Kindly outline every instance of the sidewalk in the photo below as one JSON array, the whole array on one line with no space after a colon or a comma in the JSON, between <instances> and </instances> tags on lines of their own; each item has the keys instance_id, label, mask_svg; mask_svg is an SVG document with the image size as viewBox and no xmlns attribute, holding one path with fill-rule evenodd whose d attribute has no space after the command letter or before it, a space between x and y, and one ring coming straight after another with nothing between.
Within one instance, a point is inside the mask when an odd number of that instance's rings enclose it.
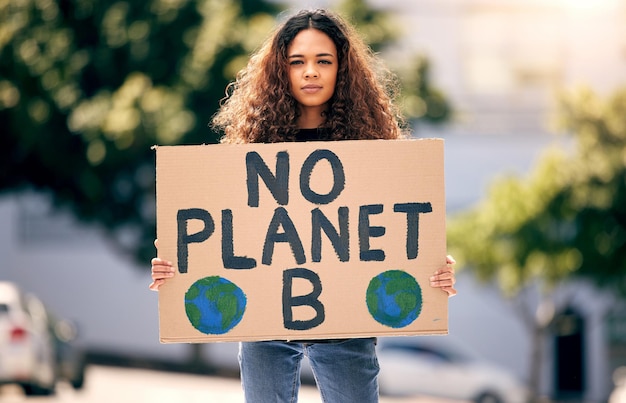
<instances>
[{"instance_id":1,"label":"sidewalk","mask_svg":"<svg viewBox=\"0 0 626 403\"><path fill-rule=\"evenodd\" d=\"M44 397L26 397L17 385L0 386L0 400L4 403L112 403L243 403L243 397L240 384L237 379L146 370L92 365L88 368L87 377L84 390L74 391L69 384L58 383L56 395ZM382 396L379 403L461 403L438 399L413 397L409 398L393 398ZM310 385L303 385L299 395L298 403L322 403L316 387Z\"/></svg>"}]
</instances>

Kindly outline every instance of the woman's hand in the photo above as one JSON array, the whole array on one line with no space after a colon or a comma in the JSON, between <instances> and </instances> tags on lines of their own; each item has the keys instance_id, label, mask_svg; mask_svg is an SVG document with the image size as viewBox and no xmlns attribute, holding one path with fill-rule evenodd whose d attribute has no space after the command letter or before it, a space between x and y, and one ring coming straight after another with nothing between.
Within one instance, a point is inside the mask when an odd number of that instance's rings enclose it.
<instances>
[{"instance_id":1,"label":"woman's hand","mask_svg":"<svg viewBox=\"0 0 626 403\"><path fill-rule=\"evenodd\" d=\"M158 291L160 286L165 283L166 279L174 277L175 270L171 262L163 260L157 257L156 257L151 260L151 270L152 282L149 286L149 289L156 291ZM155 247L157 247L157 240L155 240Z\"/></svg>"},{"instance_id":2,"label":"woman's hand","mask_svg":"<svg viewBox=\"0 0 626 403\"><path fill-rule=\"evenodd\" d=\"M433 287L437 287L448 293L448 296L451 297L457 294L457 290L454 288L455 280L455 274L453 266L456 262L449 254L446 258L446 263L447 263L445 267L435 272L433 276L430 277L430 285Z\"/></svg>"}]
</instances>

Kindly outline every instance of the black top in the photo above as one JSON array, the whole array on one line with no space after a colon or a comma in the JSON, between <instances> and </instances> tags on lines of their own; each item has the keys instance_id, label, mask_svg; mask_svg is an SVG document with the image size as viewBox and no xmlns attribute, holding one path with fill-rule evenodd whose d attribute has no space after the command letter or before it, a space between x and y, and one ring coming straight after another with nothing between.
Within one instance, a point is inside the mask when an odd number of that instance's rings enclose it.
<instances>
[{"instance_id":1,"label":"black top","mask_svg":"<svg viewBox=\"0 0 626 403\"><path fill-rule=\"evenodd\" d=\"M296 135L295 141L299 142L314 141L320 141L327 140L328 136L326 130L318 128L313 128L311 129L299 129Z\"/></svg>"}]
</instances>

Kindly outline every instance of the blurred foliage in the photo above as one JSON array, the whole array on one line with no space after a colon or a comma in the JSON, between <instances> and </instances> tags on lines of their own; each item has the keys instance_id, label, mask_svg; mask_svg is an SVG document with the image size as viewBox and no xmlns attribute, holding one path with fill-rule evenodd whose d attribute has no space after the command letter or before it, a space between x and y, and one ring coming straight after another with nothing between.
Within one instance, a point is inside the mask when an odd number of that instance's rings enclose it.
<instances>
[{"instance_id":1,"label":"blurred foliage","mask_svg":"<svg viewBox=\"0 0 626 403\"><path fill-rule=\"evenodd\" d=\"M446 123L451 117L452 111L450 103L442 92L433 86L430 74L432 68L427 58L422 55L411 55L408 62L403 61L404 65L401 70L397 72L401 88L400 101L403 113L407 119L413 122L424 122L434 124ZM357 26L359 32L375 52L380 52L397 41L403 33L400 29L398 23L386 12L368 7L366 0L341 0L335 8Z\"/></svg>"},{"instance_id":2,"label":"blurred foliage","mask_svg":"<svg viewBox=\"0 0 626 403\"><path fill-rule=\"evenodd\" d=\"M427 58L423 56L416 56L411 62L405 72L401 74L403 91L401 95L404 115L410 120L436 124L447 122L451 117L452 113L452 109L449 102L441 91L433 86L430 74L431 69L430 64Z\"/></svg>"},{"instance_id":3,"label":"blurred foliage","mask_svg":"<svg viewBox=\"0 0 626 403\"><path fill-rule=\"evenodd\" d=\"M207 125L218 107L226 86L275 25L275 15L284 8L274 2L257 0L128 0L107 2L95 0L0 0L0 122L2 145L0 152L0 193L32 188L49 193L57 207L71 209L79 219L100 225L119 248L145 264L154 254L153 239L155 235L154 170L154 145L215 143L218 139ZM363 0L343 0L336 8L350 16L376 50L394 41L398 36L387 13L369 8Z\"/></svg>"},{"instance_id":4,"label":"blurred foliage","mask_svg":"<svg viewBox=\"0 0 626 403\"><path fill-rule=\"evenodd\" d=\"M340 0L333 8L358 28L358 32L369 45L374 52L379 52L387 46L393 43L399 38L400 34L397 24L395 24L389 13L369 7L366 0Z\"/></svg>"},{"instance_id":5,"label":"blurred foliage","mask_svg":"<svg viewBox=\"0 0 626 403\"><path fill-rule=\"evenodd\" d=\"M92 0L0 0L0 126L3 132L0 159L0 191L30 187L49 191L57 205L69 207L79 218L103 225L120 247L146 262L154 253L152 242L155 232L154 181L154 154L151 145L212 143L217 140L207 125L234 73L247 61L243 56L253 51L274 25L275 5L257 0L224 1L220 0L132 0L111 2Z\"/></svg>"},{"instance_id":6,"label":"blurred foliage","mask_svg":"<svg viewBox=\"0 0 626 403\"><path fill-rule=\"evenodd\" d=\"M540 279L550 286L572 276L587 278L626 297L626 118L626 87L605 100L587 89L573 91L560 97L559 126L574 137L576 148L570 152L554 149L545 155L529 178L508 177L495 183L486 199L475 208L454 218L449 228L449 240L452 251L484 280L497 280L504 291L513 293L533 279Z\"/></svg>"}]
</instances>

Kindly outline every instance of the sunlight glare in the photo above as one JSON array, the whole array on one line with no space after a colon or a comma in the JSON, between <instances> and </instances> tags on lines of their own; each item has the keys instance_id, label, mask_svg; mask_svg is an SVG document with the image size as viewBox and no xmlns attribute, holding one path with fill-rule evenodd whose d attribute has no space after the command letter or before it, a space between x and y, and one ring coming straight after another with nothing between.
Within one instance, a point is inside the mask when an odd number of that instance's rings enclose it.
<instances>
[{"instance_id":1,"label":"sunlight glare","mask_svg":"<svg viewBox=\"0 0 626 403\"><path fill-rule=\"evenodd\" d=\"M557 0L557 2L563 9L570 10L576 12L582 12L603 10L607 9L612 8L619 4L620 0Z\"/></svg>"}]
</instances>

